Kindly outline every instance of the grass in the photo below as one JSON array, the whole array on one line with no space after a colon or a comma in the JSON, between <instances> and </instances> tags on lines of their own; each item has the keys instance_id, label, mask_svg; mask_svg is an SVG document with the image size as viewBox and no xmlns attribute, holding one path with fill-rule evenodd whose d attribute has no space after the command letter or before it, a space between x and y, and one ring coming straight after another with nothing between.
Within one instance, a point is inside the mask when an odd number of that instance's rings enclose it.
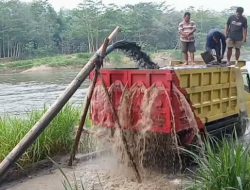
<instances>
[{"instance_id":1,"label":"grass","mask_svg":"<svg viewBox=\"0 0 250 190\"><path fill-rule=\"evenodd\" d=\"M198 169L195 173L195 180L191 182L194 183L186 189L195 190L211 190L215 189L222 190L230 189L231 190L243 190L250 189L250 156L249 149L239 142L237 138L232 140L224 139L220 142L213 141L212 142L206 142L205 156L201 158L200 156L189 152L197 163L198 165Z\"/></svg>"},{"instance_id":2,"label":"grass","mask_svg":"<svg viewBox=\"0 0 250 190\"><path fill-rule=\"evenodd\" d=\"M71 183L67 176L65 174L61 169L60 171L63 175L64 177L63 186L65 190L85 190L84 185L82 180L80 181L80 185L78 184L75 174L73 176L73 183Z\"/></svg>"},{"instance_id":3,"label":"grass","mask_svg":"<svg viewBox=\"0 0 250 190\"><path fill-rule=\"evenodd\" d=\"M86 64L91 56L91 54L89 53L81 53L77 54L65 55L60 55L56 56L48 57L34 59L24 60L20 60L5 62L1 64L0 65L0 70L5 70L18 69L22 70L43 65L49 66L52 67L73 66L82 66Z\"/></svg>"},{"instance_id":4,"label":"grass","mask_svg":"<svg viewBox=\"0 0 250 190\"><path fill-rule=\"evenodd\" d=\"M79 54L61 55L34 59L22 60L5 61L1 63L0 64L0 71L6 71L15 69L16 70L25 70L34 67L36 67L44 65L50 67L63 67L70 66L77 67L85 65L88 62L92 55L91 53L77 53ZM121 52L114 52L108 56L109 62L119 67L119 66L123 66L124 62L125 64L127 63L129 59Z\"/></svg>"},{"instance_id":5,"label":"grass","mask_svg":"<svg viewBox=\"0 0 250 190\"><path fill-rule=\"evenodd\" d=\"M44 159L48 156L53 156L62 153L69 153L73 142L73 136L74 126L78 123L80 116L80 109L69 105L66 105L64 109L54 119L49 126L23 155L18 162L19 165L24 166L40 160ZM0 118L0 161L4 159L5 157L15 146L39 119L45 111L45 109L42 111L33 111L26 118L8 117L8 116Z\"/></svg>"},{"instance_id":6,"label":"grass","mask_svg":"<svg viewBox=\"0 0 250 190\"><path fill-rule=\"evenodd\" d=\"M65 190L83 190L85 189L84 186L82 179L80 182L80 187L76 178L76 176L74 172L73 174L73 183L71 183L71 181L64 171L63 170L54 160L49 157L50 161L57 167L63 176L63 178L64 178L62 183Z\"/></svg>"}]
</instances>

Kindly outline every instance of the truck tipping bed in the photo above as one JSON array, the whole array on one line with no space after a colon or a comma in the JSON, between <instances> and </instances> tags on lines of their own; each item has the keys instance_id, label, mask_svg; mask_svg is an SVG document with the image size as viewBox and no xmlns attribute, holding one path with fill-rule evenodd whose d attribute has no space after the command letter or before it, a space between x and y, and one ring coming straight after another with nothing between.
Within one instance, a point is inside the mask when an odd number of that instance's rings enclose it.
<instances>
[{"instance_id":1,"label":"truck tipping bed","mask_svg":"<svg viewBox=\"0 0 250 190\"><path fill-rule=\"evenodd\" d=\"M164 134L170 134L174 132L182 135L182 143L190 143L193 139L197 131L204 132L206 123L211 122L235 115L239 114L239 108L237 100L237 83L236 79L237 69L228 67L202 67L179 67L177 68L173 67L160 70L114 69L102 69L101 72L102 77L109 91L114 106L118 114L120 122L124 129L133 130L146 130L157 133ZM111 108L107 100L101 81L100 76L92 98L91 109L91 118L94 125L110 128L114 128L116 122L113 117ZM92 73L90 77L92 79L95 73Z\"/></svg>"}]
</instances>

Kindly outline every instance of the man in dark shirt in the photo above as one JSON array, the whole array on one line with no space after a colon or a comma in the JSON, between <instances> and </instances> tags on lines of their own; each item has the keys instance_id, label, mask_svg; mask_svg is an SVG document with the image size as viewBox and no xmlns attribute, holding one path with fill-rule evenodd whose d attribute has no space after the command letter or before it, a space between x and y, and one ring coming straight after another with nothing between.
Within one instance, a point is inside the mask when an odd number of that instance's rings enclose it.
<instances>
[{"instance_id":1,"label":"man in dark shirt","mask_svg":"<svg viewBox=\"0 0 250 190\"><path fill-rule=\"evenodd\" d=\"M214 49L216 53L216 56L218 63L221 63L222 58L223 59L226 47L226 39L224 34L219 31L215 29L211 29L213 30L210 30L207 36L206 47L206 51L210 52L212 55L212 50Z\"/></svg>"},{"instance_id":2,"label":"man in dark shirt","mask_svg":"<svg viewBox=\"0 0 250 190\"><path fill-rule=\"evenodd\" d=\"M244 10L242 7L238 7L236 11L236 15L233 15L229 17L227 22L226 29L227 45L228 49L227 54L227 64L230 64L230 61L232 53L232 49L234 46L235 50L235 55L236 63L237 63L240 56L240 49L243 43L246 42L247 30L247 18L242 15Z\"/></svg>"}]
</instances>

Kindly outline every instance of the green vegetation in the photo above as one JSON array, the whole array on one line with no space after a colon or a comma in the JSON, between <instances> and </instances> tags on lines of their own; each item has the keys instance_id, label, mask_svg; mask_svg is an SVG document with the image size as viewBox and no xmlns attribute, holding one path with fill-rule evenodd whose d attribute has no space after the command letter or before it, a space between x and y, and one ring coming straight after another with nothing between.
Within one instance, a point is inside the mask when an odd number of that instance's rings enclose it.
<instances>
[{"instance_id":1,"label":"green vegetation","mask_svg":"<svg viewBox=\"0 0 250 190\"><path fill-rule=\"evenodd\" d=\"M3 70L19 69L21 70L28 69L30 68L39 66L44 65L51 67L73 66L82 66L86 64L91 56L91 54L89 53L78 53L80 54L63 55L48 57L33 59L25 60L21 60L11 61L0 64L0 71Z\"/></svg>"},{"instance_id":2,"label":"green vegetation","mask_svg":"<svg viewBox=\"0 0 250 190\"><path fill-rule=\"evenodd\" d=\"M80 179L80 186L79 186L74 172L73 175L74 173L73 178L73 183L71 183L69 178L63 170L53 159L49 158L52 163L57 167L63 176L64 179L62 183L65 190L83 190L85 189L83 183L82 179L81 181Z\"/></svg>"},{"instance_id":3,"label":"green vegetation","mask_svg":"<svg viewBox=\"0 0 250 190\"><path fill-rule=\"evenodd\" d=\"M81 67L87 63L92 55L91 53L80 53L76 54L66 55L62 55L40 58L24 60L6 61L4 63L0 63L0 72L3 71L10 71L14 69L17 70L24 70L29 69L33 67L37 67L43 65L51 67L65 67L69 66L74 67ZM134 61L128 57L122 52L113 52L107 56L105 60L108 64L112 64L112 67L128 67L128 63L131 68L134 64L135 65ZM155 60L153 59L159 57L164 57L168 59L182 59L182 54L180 50L162 50L154 53L150 53L152 60Z\"/></svg>"},{"instance_id":4,"label":"green vegetation","mask_svg":"<svg viewBox=\"0 0 250 190\"><path fill-rule=\"evenodd\" d=\"M48 156L53 156L62 153L69 153L73 142L73 136L74 128L79 121L80 113L79 109L69 105L66 105L65 107L57 116L51 123L49 126L35 142L23 155L18 162L22 166L24 166L40 160L44 159ZM4 159L4 158L15 146L30 129L40 118L45 110L43 111L34 111L29 114L26 118L8 117L4 117L0 118L0 143L0 161Z\"/></svg>"},{"instance_id":5,"label":"green vegetation","mask_svg":"<svg viewBox=\"0 0 250 190\"><path fill-rule=\"evenodd\" d=\"M91 53L80 53L76 54L66 55L61 55L49 57L40 58L24 60L18 60L6 62L0 64L0 71L7 71L15 69L18 70L23 70L28 69L33 67L37 67L43 65L51 67L65 67L69 66L74 67L81 67L87 63L92 55ZM122 52L115 52L108 56L107 61L118 67L124 64L128 63L129 58L127 60Z\"/></svg>"},{"instance_id":6,"label":"green vegetation","mask_svg":"<svg viewBox=\"0 0 250 190\"><path fill-rule=\"evenodd\" d=\"M224 29L228 16L235 13L236 7L230 7L222 12L218 12L211 10L207 10L203 8L197 9L190 7L186 10L178 11L167 3L140 3L133 5L127 5L120 7L114 4L106 5L98 0L91 0L81 1L77 8L70 10L65 9L57 12L47 0L25 2L18 0L1 0L0 5L0 58L4 58L23 59L56 55L59 54L71 54L83 52L92 52L98 49L98 48L108 34L117 26L122 26L122 34L119 34L116 40L124 39L138 42L142 47L148 51L156 51L162 49L177 49L180 47L178 30L177 32L178 24L183 18L183 13L188 10L191 14L192 20L196 22L197 27L196 36L197 49L203 49L205 44L206 36L207 32L213 28Z\"/></svg>"},{"instance_id":7,"label":"green vegetation","mask_svg":"<svg viewBox=\"0 0 250 190\"><path fill-rule=\"evenodd\" d=\"M64 177L64 180L62 184L63 184L64 190L85 190L84 185L82 179L80 182L80 186L79 186L77 181L76 178L75 174L74 173L73 179L73 183L70 182L68 178L63 172L64 171L60 170Z\"/></svg>"},{"instance_id":8,"label":"green vegetation","mask_svg":"<svg viewBox=\"0 0 250 190\"><path fill-rule=\"evenodd\" d=\"M0 70L11 69L27 69L35 66L46 65L54 67L73 65L73 66L85 64L91 54L97 50L107 35L117 26L122 26L122 33L117 36L115 41L123 39L136 42L141 45L142 49L148 52L158 52L161 50L173 52L169 55L175 59L181 59L179 35L177 30L178 23L182 21L184 11L191 11L191 19L197 24L196 39L196 46L197 50L204 50L206 36L209 30L213 28L217 28L223 32L228 15L235 13L236 7L231 7L221 12L190 7L186 10L178 11L166 3L140 3L133 5L127 5L120 7L113 4L105 5L100 0L90 0L82 1L74 10L61 10L57 13L50 3L46 0L23 2L19 0L0 1ZM117 65L124 66L121 63L122 56L118 53L114 51L114 56L110 59ZM250 45L249 39L245 47ZM59 55L65 55L65 57L57 56ZM12 60L23 60L21 61L10 61Z\"/></svg>"},{"instance_id":9,"label":"green vegetation","mask_svg":"<svg viewBox=\"0 0 250 190\"><path fill-rule=\"evenodd\" d=\"M205 143L205 156L201 157L193 153L191 153L193 157L198 164L198 171L195 172L195 180L192 184L188 189L193 190L209 190L216 189L221 190L232 189L243 190L250 189L250 155L248 147L245 147L237 138L233 140L224 139L220 142L213 141Z\"/></svg>"}]
</instances>

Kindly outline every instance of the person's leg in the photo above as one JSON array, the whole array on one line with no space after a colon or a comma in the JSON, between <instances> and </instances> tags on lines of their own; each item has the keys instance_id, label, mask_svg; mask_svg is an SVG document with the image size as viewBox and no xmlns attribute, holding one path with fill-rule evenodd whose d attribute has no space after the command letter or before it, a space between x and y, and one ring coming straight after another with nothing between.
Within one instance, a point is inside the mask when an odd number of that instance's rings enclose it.
<instances>
[{"instance_id":1,"label":"person's leg","mask_svg":"<svg viewBox=\"0 0 250 190\"><path fill-rule=\"evenodd\" d=\"M190 53L191 64L195 64L194 61L194 52L196 51L194 42L189 42L188 45L188 50Z\"/></svg>"},{"instance_id":2,"label":"person's leg","mask_svg":"<svg viewBox=\"0 0 250 190\"><path fill-rule=\"evenodd\" d=\"M182 46L182 50L184 57L185 63L183 64L188 64L188 46L187 42L181 42Z\"/></svg>"},{"instance_id":3,"label":"person's leg","mask_svg":"<svg viewBox=\"0 0 250 190\"><path fill-rule=\"evenodd\" d=\"M227 44L227 48L228 46L227 51L227 65L231 64L230 63L231 58L232 54L232 49L234 45L233 42L229 37L226 42Z\"/></svg>"},{"instance_id":4,"label":"person's leg","mask_svg":"<svg viewBox=\"0 0 250 190\"><path fill-rule=\"evenodd\" d=\"M240 56L240 48L235 48L235 60L238 61Z\"/></svg>"},{"instance_id":5,"label":"person's leg","mask_svg":"<svg viewBox=\"0 0 250 190\"><path fill-rule=\"evenodd\" d=\"M190 57L192 65L193 64L195 64L194 61L194 52L190 52Z\"/></svg>"},{"instance_id":6,"label":"person's leg","mask_svg":"<svg viewBox=\"0 0 250 190\"><path fill-rule=\"evenodd\" d=\"M230 64L230 60L232 55L232 48L230 48L232 47L228 48L227 53L227 64Z\"/></svg>"},{"instance_id":7,"label":"person's leg","mask_svg":"<svg viewBox=\"0 0 250 190\"><path fill-rule=\"evenodd\" d=\"M240 55L240 49L242 45L242 41L236 41L235 44L235 58L236 62L238 62Z\"/></svg>"},{"instance_id":8,"label":"person's leg","mask_svg":"<svg viewBox=\"0 0 250 190\"><path fill-rule=\"evenodd\" d=\"M220 45L218 46L216 46L215 50L216 54L216 58L218 63L221 63L221 51L220 51L221 49Z\"/></svg>"},{"instance_id":9,"label":"person's leg","mask_svg":"<svg viewBox=\"0 0 250 190\"><path fill-rule=\"evenodd\" d=\"M184 64L188 65L188 52L182 52L184 53L184 57L185 63Z\"/></svg>"}]
</instances>

